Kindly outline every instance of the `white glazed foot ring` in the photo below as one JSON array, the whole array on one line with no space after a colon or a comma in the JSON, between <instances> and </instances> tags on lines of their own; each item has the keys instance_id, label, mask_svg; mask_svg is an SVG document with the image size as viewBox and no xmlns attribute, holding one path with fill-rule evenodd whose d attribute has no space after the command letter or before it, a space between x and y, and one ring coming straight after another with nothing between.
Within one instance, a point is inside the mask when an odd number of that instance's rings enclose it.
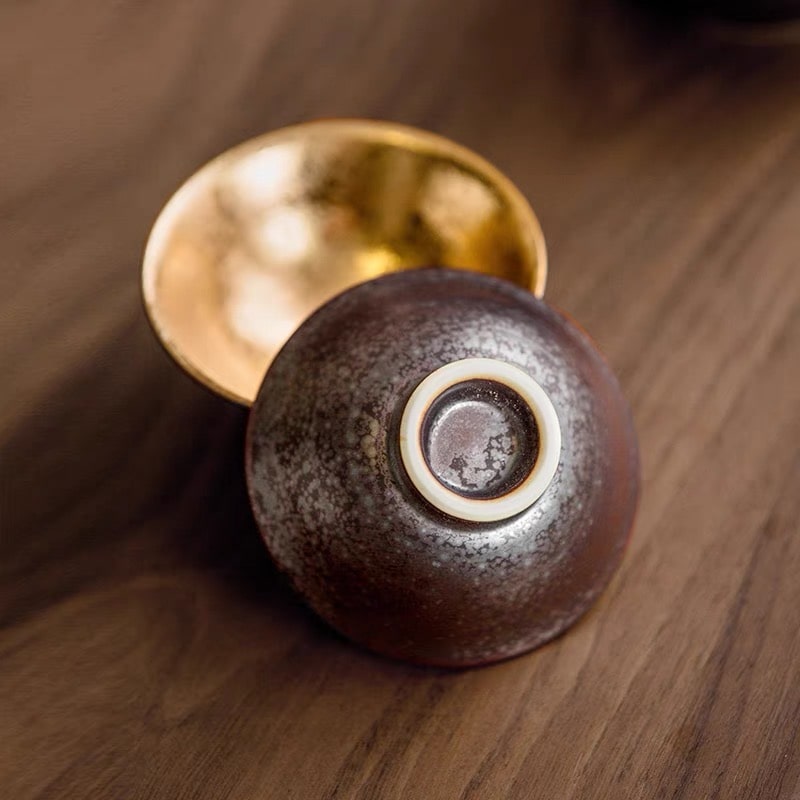
<instances>
[{"instance_id":1,"label":"white glazed foot ring","mask_svg":"<svg viewBox=\"0 0 800 800\"><path fill-rule=\"evenodd\" d=\"M416 388L406 404L400 425L400 447L403 463L414 486L426 500L439 510L455 518L477 522L499 521L516 515L528 508L545 492L555 473L560 459L561 431L557 413L547 393L530 375L514 365L491 358L468 358L446 364L427 376ZM432 470L425 453L423 428L432 406L448 390L471 381L488 381L511 390L523 401L534 418L538 435L538 452L528 474L509 491L499 496L481 497L467 496L450 488Z\"/></svg>"}]
</instances>

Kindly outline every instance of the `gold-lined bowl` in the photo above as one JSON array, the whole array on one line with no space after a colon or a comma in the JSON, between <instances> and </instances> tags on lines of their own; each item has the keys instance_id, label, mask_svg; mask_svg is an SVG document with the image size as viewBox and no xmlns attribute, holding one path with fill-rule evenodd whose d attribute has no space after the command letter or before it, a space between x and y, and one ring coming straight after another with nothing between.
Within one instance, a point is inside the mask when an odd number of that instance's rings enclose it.
<instances>
[{"instance_id":1,"label":"gold-lined bowl","mask_svg":"<svg viewBox=\"0 0 800 800\"><path fill-rule=\"evenodd\" d=\"M194 174L165 205L149 237L143 262L143 293L148 316L165 347L186 371L221 396L251 406L270 363L294 331L310 314L342 290L386 273L432 265L461 268L505 278L541 297L546 282L546 250L540 226L529 204L508 178L477 154L437 135L390 123L362 120L325 120L290 127L253 139L222 154Z\"/></svg>"}]
</instances>

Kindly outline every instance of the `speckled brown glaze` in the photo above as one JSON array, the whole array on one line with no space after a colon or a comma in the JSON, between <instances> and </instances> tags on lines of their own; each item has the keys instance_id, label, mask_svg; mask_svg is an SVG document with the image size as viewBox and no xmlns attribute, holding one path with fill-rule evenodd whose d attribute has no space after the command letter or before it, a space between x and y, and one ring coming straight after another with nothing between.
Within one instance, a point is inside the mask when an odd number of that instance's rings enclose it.
<instances>
[{"instance_id":1,"label":"speckled brown glaze","mask_svg":"<svg viewBox=\"0 0 800 800\"><path fill-rule=\"evenodd\" d=\"M247 477L253 510L271 555L311 606L341 633L379 652L415 662L451 666L474 665L510 657L536 647L564 631L595 601L618 565L633 522L639 487L638 450L630 413L614 375L586 335L540 299L502 280L446 269L432 269L387 276L359 286L334 298L305 322L282 349L265 378L251 414L247 442ZM423 378L445 363L469 357L493 357L517 365L538 381L555 405L562 432L562 451L557 473L543 495L523 513L498 523L456 521L433 508L412 487L399 455L398 426L406 400Z\"/></svg>"}]
</instances>

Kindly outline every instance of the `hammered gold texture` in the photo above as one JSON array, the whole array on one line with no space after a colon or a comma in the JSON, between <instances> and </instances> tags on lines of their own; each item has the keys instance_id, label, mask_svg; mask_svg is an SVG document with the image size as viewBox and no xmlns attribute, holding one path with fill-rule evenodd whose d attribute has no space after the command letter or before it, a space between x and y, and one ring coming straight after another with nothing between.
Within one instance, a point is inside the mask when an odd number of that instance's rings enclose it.
<instances>
[{"instance_id":1,"label":"hammered gold texture","mask_svg":"<svg viewBox=\"0 0 800 800\"><path fill-rule=\"evenodd\" d=\"M365 120L327 120L298 126L265 135L221 155L195 175L177 192L156 224L145 255L143 274L144 297L153 325L172 355L188 372L220 394L244 404L251 403L273 357L305 317L337 293L353 285L390 272L439 264L500 276L542 295L546 276L546 253L540 227L528 204L509 180L477 155L441 137L404 126Z\"/></svg>"}]
</instances>

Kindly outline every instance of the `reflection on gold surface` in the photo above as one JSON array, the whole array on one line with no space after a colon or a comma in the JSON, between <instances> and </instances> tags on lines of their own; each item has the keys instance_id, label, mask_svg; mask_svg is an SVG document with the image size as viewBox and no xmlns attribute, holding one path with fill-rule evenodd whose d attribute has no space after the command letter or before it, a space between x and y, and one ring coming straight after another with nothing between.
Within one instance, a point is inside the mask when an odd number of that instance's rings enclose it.
<instances>
[{"instance_id":1,"label":"reflection on gold surface","mask_svg":"<svg viewBox=\"0 0 800 800\"><path fill-rule=\"evenodd\" d=\"M498 214L499 199L486 185L475 181L473 176L462 172L455 168L445 168L431 174L420 195L420 210L429 228L436 231L439 237L446 239L452 244L458 242L463 246L468 246L468 238L485 223L490 223Z\"/></svg>"},{"instance_id":2,"label":"reflection on gold surface","mask_svg":"<svg viewBox=\"0 0 800 800\"><path fill-rule=\"evenodd\" d=\"M386 123L335 119L306 124L268 134L225 153L195 174L170 200L154 226L144 258L143 293L150 318L167 349L187 371L218 393L244 404L252 403L269 364L290 335L313 311L342 290L385 273L422 266L445 265L501 276L542 296L546 274L545 248L538 222L523 197L503 175L473 153L433 134Z\"/></svg>"},{"instance_id":3,"label":"reflection on gold surface","mask_svg":"<svg viewBox=\"0 0 800 800\"><path fill-rule=\"evenodd\" d=\"M258 251L263 258L274 260L277 266L282 263L289 265L300 262L315 250L315 229L310 218L302 208L278 208L266 213L263 220L253 228L259 243Z\"/></svg>"}]
</instances>

